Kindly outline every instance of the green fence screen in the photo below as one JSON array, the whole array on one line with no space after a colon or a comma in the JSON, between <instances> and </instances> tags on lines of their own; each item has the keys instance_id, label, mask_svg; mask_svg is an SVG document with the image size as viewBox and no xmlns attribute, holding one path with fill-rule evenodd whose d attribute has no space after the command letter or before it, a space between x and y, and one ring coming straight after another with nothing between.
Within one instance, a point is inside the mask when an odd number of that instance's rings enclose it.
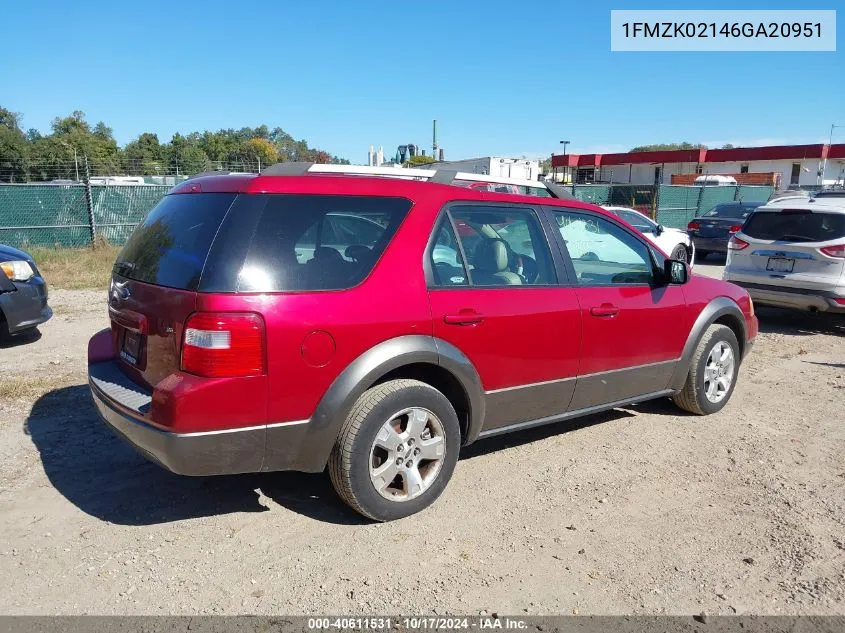
<instances>
[{"instance_id":1,"label":"green fence screen","mask_svg":"<svg viewBox=\"0 0 845 633\"><path fill-rule=\"evenodd\" d=\"M21 247L37 246L80 247L91 245L92 231L84 185L0 185L0 243ZM120 186L91 186L93 216L94 220L93 234L114 244L122 244L137 224L168 191L171 187L150 185Z\"/></svg>"},{"instance_id":2,"label":"green fence screen","mask_svg":"<svg viewBox=\"0 0 845 633\"><path fill-rule=\"evenodd\" d=\"M612 186L608 185L575 185L573 193L579 200L599 205L609 204Z\"/></svg>"},{"instance_id":3,"label":"green fence screen","mask_svg":"<svg viewBox=\"0 0 845 633\"><path fill-rule=\"evenodd\" d=\"M112 185L91 187L91 209L94 221L93 231L89 218L89 209L84 185L57 184L20 185L0 184L0 243L21 247L35 246L82 247L91 244L92 235L115 244L122 244L134 228L170 189L169 185ZM724 186L626 185L575 185L571 191L580 200L596 204L634 207L647 213L667 227L684 228L691 219L708 211L718 204L736 200L765 202L773 192L773 187L755 186Z\"/></svg>"},{"instance_id":4,"label":"green fence screen","mask_svg":"<svg viewBox=\"0 0 845 633\"><path fill-rule=\"evenodd\" d=\"M774 191L774 187L766 186L695 186L661 185L657 194L655 217L656 221L667 227L685 229L688 222L694 218L705 214L719 204L735 201L754 202L766 202Z\"/></svg>"}]
</instances>

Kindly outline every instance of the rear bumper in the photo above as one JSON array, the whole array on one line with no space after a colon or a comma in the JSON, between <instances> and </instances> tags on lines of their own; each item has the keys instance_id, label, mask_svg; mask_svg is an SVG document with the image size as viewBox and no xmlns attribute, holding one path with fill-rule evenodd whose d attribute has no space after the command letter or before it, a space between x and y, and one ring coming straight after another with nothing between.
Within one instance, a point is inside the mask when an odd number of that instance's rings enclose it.
<instances>
[{"instance_id":1,"label":"rear bumper","mask_svg":"<svg viewBox=\"0 0 845 633\"><path fill-rule=\"evenodd\" d=\"M845 296L829 291L795 288L737 281L726 278L726 280L743 288L748 292L755 304L802 310L814 310L835 313L845 313L845 305L839 305L833 300Z\"/></svg>"},{"instance_id":2,"label":"rear bumper","mask_svg":"<svg viewBox=\"0 0 845 633\"><path fill-rule=\"evenodd\" d=\"M707 238L692 236L691 237L692 242L696 250L701 251L726 253L727 251L728 238Z\"/></svg>"},{"instance_id":3,"label":"rear bumper","mask_svg":"<svg viewBox=\"0 0 845 633\"><path fill-rule=\"evenodd\" d=\"M52 310L47 304L47 291L45 282L39 277L33 277L29 281L20 283L14 282L15 291L0 294L0 309L5 317L10 334L15 334L39 325L49 320L52 316Z\"/></svg>"},{"instance_id":4,"label":"rear bumper","mask_svg":"<svg viewBox=\"0 0 845 633\"><path fill-rule=\"evenodd\" d=\"M103 421L119 436L125 440L146 458L177 474L195 476L257 472L264 469L268 432L278 442L298 449L307 423L286 423L193 433L175 433L160 429L144 420L144 415L148 413L153 394L142 390L123 375L113 360L89 364L89 384L94 402ZM273 455L272 470L294 469L297 451L277 451Z\"/></svg>"}]
</instances>

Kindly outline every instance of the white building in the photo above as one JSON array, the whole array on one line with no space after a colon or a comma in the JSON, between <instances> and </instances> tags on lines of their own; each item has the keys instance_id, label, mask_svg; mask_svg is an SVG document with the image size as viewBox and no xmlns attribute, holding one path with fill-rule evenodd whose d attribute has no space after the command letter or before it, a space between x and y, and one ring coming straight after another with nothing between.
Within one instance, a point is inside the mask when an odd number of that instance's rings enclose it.
<instances>
[{"instance_id":1,"label":"white building","mask_svg":"<svg viewBox=\"0 0 845 633\"><path fill-rule=\"evenodd\" d=\"M381 145L376 152L374 149L374 146L371 145L368 152L368 166L375 166L377 167L381 166L385 163L383 147Z\"/></svg>"},{"instance_id":2,"label":"white building","mask_svg":"<svg viewBox=\"0 0 845 633\"><path fill-rule=\"evenodd\" d=\"M426 166L426 168L441 169L449 169L457 171L484 175L488 175L526 180L538 180L540 172L539 161L535 160L497 157L485 157L452 161L439 161Z\"/></svg>"}]
</instances>

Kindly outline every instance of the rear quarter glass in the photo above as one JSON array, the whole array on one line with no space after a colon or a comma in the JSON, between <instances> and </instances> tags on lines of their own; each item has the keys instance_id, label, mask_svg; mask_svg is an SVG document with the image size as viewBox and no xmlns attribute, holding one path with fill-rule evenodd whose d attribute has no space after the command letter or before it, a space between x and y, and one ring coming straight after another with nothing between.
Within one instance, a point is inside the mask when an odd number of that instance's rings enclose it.
<instances>
[{"instance_id":1,"label":"rear quarter glass","mask_svg":"<svg viewBox=\"0 0 845 633\"><path fill-rule=\"evenodd\" d=\"M411 200L395 197L294 194L241 194L224 221L208 259L199 290L205 292L280 292L338 290L350 288L360 283L372 270L412 206Z\"/></svg>"},{"instance_id":2,"label":"rear quarter glass","mask_svg":"<svg viewBox=\"0 0 845 633\"><path fill-rule=\"evenodd\" d=\"M133 232L118 257L114 266L114 273L137 281L184 290L196 290L213 241L236 195L232 193L196 193L198 194L168 195L153 209Z\"/></svg>"}]
</instances>

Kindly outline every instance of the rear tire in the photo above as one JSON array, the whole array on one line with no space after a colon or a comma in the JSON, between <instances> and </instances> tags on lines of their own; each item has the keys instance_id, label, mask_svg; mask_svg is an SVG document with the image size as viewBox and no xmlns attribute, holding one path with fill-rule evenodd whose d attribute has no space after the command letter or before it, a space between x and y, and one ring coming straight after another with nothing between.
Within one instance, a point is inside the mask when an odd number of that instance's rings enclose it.
<instances>
[{"instance_id":1,"label":"rear tire","mask_svg":"<svg viewBox=\"0 0 845 633\"><path fill-rule=\"evenodd\" d=\"M735 334L729 327L713 323L705 332L696 348L684 388L672 398L680 408L697 415L707 415L718 412L728 403L735 387L740 363L739 346Z\"/></svg>"},{"instance_id":2,"label":"rear tire","mask_svg":"<svg viewBox=\"0 0 845 633\"><path fill-rule=\"evenodd\" d=\"M459 421L452 405L443 394L426 383L408 379L387 381L370 389L356 401L344 423L328 462L330 479L339 496L352 508L366 517L378 521L388 521L402 518L423 510L437 499L447 485L456 465L461 441Z\"/></svg>"}]
</instances>

